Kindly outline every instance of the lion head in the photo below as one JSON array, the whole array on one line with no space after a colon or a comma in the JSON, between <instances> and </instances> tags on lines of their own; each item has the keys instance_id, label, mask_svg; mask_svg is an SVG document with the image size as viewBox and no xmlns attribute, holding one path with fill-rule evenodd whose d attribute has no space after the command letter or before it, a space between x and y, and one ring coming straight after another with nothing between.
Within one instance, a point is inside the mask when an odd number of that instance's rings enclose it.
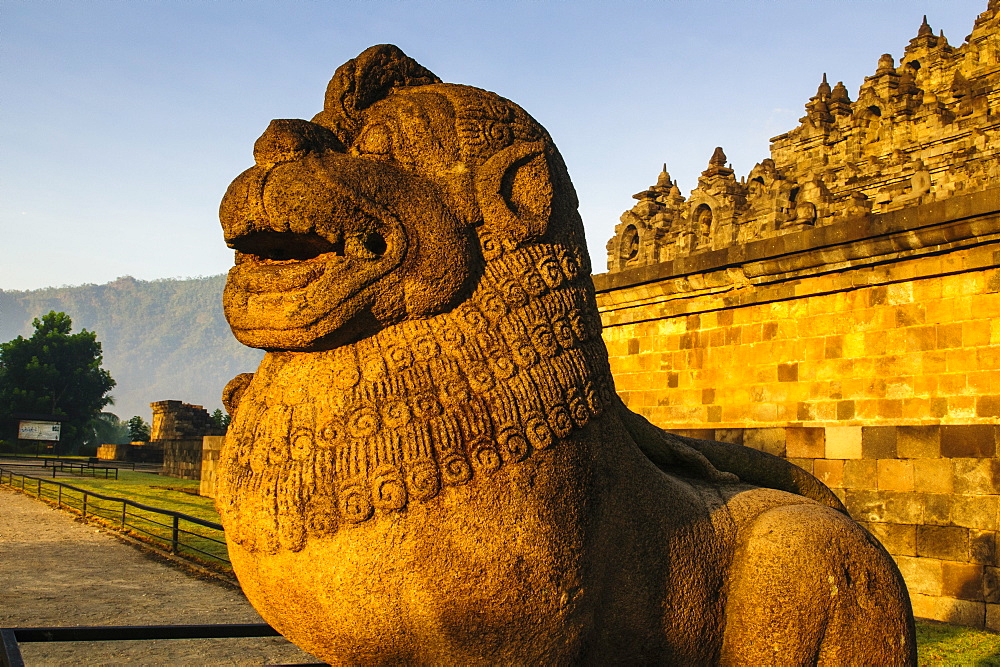
<instances>
[{"instance_id":1,"label":"lion head","mask_svg":"<svg viewBox=\"0 0 1000 667\"><path fill-rule=\"evenodd\" d=\"M253 148L256 164L234 180L222 202L220 214L227 244L236 251L236 265L230 272L224 297L225 313L237 338L247 346L278 350L320 350L355 342L401 321L426 318L448 310L474 290L485 263L528 244L553 241L587 262L576 198L562 160L546 131L517 105L493 93L462 85L446 84L391 44L372 47L339 68L328 86L324 110L311 120L274 120Z\"/></svg>"}]
</instances>

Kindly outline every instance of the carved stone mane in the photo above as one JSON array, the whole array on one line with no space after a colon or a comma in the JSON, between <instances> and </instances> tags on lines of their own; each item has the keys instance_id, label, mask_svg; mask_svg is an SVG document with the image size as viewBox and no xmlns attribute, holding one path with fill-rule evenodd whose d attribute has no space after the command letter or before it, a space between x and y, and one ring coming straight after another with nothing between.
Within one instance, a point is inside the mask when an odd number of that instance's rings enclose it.
<instances>
[{"instance_id":1,"label":"carved stone mane","mask_svg":"<svg viewBox=\"0 0 1000 667\"><path fill-rule=\"evenodd\" d=\"M315 353L286 352L269 356L258 373L268 380L252 386L242 398L252 407L239 411L233 429L253 431L252 446L239 450L226 469L224 496L234 502L225 511L257 518L251 522L237 521L241 531L229 537L248 547L274 551L279 547L301 550L308 534L321 534L435 497L443 486L461 485L527 459L533 451L551 447L611 405L613 395L607 358L578 259L562 248L536 243L491 262L472 297L452 311L427 320L405 322L357 343ZM234 500L261 489L274 489L278 505L240 506ZM311 377L308 393L284 379L294 373ZM295 369L283 373L291 361Z\"/></svg>"}]
</instances>

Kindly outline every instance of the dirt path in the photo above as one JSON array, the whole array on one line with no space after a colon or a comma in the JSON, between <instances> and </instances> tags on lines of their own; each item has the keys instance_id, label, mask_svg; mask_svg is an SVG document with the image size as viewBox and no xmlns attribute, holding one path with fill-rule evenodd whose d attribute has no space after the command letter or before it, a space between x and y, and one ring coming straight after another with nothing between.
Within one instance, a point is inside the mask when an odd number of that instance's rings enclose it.
<instances>
[{"instance_id":1,"label":"dirt path","mask_svg":"<svg viewBox=\"0 0 1000 667\"><path fill-rule=\"evenodd\" d=\"M240 592L225 584L200 578L155 560L103 530L75 521L71 515L4 487L0 487L0 627L99 625L192 624L262 622ZM60 643L27 643L20 645L26 665L67 664L163 664L232 665L313 663L317 660L280 638L222 639Z\"/></svg>"}]
</instances>

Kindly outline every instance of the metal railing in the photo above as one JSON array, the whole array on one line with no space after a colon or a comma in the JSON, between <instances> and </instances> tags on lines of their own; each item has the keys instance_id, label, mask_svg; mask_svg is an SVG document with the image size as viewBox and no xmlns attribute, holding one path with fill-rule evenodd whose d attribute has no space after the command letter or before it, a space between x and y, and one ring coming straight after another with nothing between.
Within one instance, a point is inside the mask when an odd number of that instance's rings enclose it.
<instances>
[{"instance_id":1,"label":"metal railing","mask_svg":"<svg viewBox=\"0 0 1000 667\"><path fill-rule=\"evenodd\" d=\"M0 667L24 667L20 644L28 642L78 642L101 641L128 641L211 638L216 639L281 636L273 627L263 623L240 624L151 626L55 627L0 628ZM327 663L298 663L299 667L317 667Z\"/></svg>"},{"instance_id":2,"label":"metal railing","mask_svg":"<svg viewBox=\"0 0 1000 667\"><path fill-rule=\"evenodd\" d=\"M0 458L6 462L0 465L32 465L44 467L49 467L54 463L60 463L75 466L83 465L89 468L106 469L125 469L136 470L137 463L133 461L109 460L99 459L95 457L75 457L41 456L11 453L0 453ZM10 461L31 461L35 463L14 463Z\"/></svg>"},{"instance_id":3,"label":"metal railing","mask_svg":"<svg viewBox=\"0 0 1000 667\"><path fill-rule=\"evenodd\" d=\"M88 462L57 460L44 459L43 467L52 469L52 476L55 477L57 470L61 472L69 470L71 474L76 474L79 476L86 476L88 470L95 479L98 475L98 471L103 471L105 480L109 478L111 471L114 471L114 479L118 480L119 470L117 467L95 465Z\"/></svg>"},{"instance_id":4,"label":"metal railing","mask_svg":"<svg viewBox=\"0 0 1000 667\"><path fill-rule=\"evenodd\" d=\"M222 525L179 512L152 507L131 500L101 494L60 482L38 477L16 473L0 466L0 482L63 508L80 513L84 519L94 519L126 533L134 534L144 541L168 548L170 553L196 561L230 564Z\"/></svg>"}]
</instances>

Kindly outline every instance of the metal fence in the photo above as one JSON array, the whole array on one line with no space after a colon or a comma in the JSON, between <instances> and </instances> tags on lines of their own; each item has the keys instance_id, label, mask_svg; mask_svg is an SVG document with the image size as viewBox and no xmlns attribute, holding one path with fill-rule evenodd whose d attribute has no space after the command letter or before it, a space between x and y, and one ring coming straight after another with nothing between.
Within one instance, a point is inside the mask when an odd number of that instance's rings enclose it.
<instances>
[{"instance_id":1,"label":"metal fence","mask_svg":"<svg viewBox=\"0 0 1000 667\"><path fill-rule=\"evenodd\" d=\"M118 467L94 465L93 463L85 462L43 459L43 467L52 469L52 476L55 477L57 471L63 472L68 470L71 474L75 474L79 476L85 476L89 474L96 478L98 475L98 470L102 472L105 479L109 478L112 471L114 472L114 479L119 479L119 471Z\"/></svg>"},{"instance_id":2,"label":"metal fence","mask_svg":"<svg viewBox=\"0 0 1000 667\"><path fill-rule=\"evenodd\" d=\"M162 545L172 554L198 561L230 564L222 525L185 514L144 505L127 499L108 496L60 482L14 472L0 466L0 482L63 508L80 513L84 519L97 520L155 545Z\"/></svg>"},{"instance_id":3,"label":"metal fence","mask_svg":"<svg viewBox=\"0 0 1000 667\"><path fill-rule=\"evenodd\" d=\"M137 470L137 462L133 461L113 460L106 460L95 457L77 457L43 456L0 452L0 458L6 462L0 465L32 465L46 467L62 464L66 466L83 466L102 470L107 469L122 469ZM31 464L10 463L12 461L31 461Z\"/></svg>"},{"instance_id":4,"label":"metal fence","mask_svg":"<svg viewBox=\"0 0 1000 667\"><path fill-rule=\"evenodd\" d=\"M0 628L0 667L24 667L20 644L28 642L70 642L155 640L211 638L215 639L281 636L273 627L263 623L241 624L149 626L56 627L20 628ZM318 667L327 663L298 663L299 667Z\"/></svg>"}]
</instances>

